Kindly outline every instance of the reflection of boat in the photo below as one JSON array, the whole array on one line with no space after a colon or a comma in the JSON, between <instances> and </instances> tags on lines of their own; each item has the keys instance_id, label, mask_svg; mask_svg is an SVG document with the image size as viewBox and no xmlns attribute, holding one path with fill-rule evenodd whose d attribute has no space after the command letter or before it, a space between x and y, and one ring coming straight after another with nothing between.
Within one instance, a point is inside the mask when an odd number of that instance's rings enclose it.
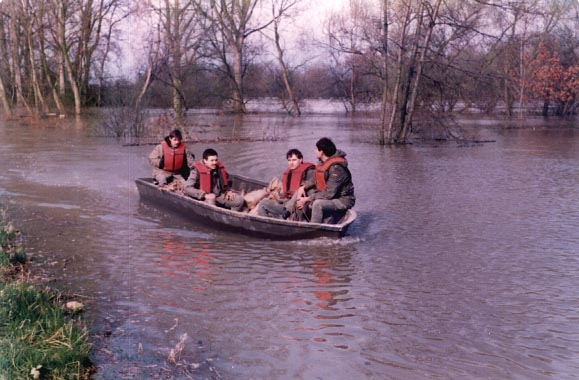
<instances>
[{"instance_id":1,"label":"reflection of boat","mask_svg":"<svg viewBox=\"0 0 579 380\"><path fill-rule=\"evenodd\" d=\"M177 193L162 189L155 185L152 178L140 178L135 181L140 195L141 199L173 210L189 218L211 223L229 229L258 236L280 239L294 239L324 237L340 237L345 234L349 226L356 218L355 210L349 210L343 218L336 224L322 224L292 221L259 216L246 213L233 211L218 207ZM229 175L232 190L248 192L265 187L267 184L263 182L236 175Z\"/></svg>"}]
</instances>

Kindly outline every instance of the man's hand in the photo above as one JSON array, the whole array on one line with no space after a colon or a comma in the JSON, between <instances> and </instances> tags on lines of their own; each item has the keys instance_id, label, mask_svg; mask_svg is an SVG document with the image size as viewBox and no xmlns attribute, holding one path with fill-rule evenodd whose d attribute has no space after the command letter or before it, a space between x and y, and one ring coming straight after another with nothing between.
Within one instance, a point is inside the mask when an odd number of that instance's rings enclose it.
<instances>
[{"instance_id":1,"label":"man's hand","mask_svg":"<svg viewBox=\"0 0 579 380\"><path fill-rule=\"evenodd\" d=\"M297 191L297 198L301 198L305 196L305 190L304 186L300 186Z\"/></svg>"},{"instance_id":2,"label":"man's hand","mask_svg":"<svg viewBox=\"0 0 579 380\"><path fill-rule=\"evenodd\" d=\"M206 193L204 196L205 203L206 202L211 204L215 204L216 195L212 193Z\"/></svg>"},{"instance_id":3,"label":"man's hand","mask_svg":"<svg viewBox=\"0 0 579 380\"><path fill-rule=\"evenodd\" d=\"M227 193L225 195L225 199L229 201L232 201L235 197L235 193L234 193L231 191L227 191Z\"/></svg>"},{"instance_id":4,"label":"man's hand","mask_svg":"<svg viewBox=\"0 0 579 380\"><path fill-rule=\"evenodd\" d=\"M309 197L299 197L296 201L296 205L297 209L303 209L306 204L310 201Z\"/></svg>"}]
</instances>

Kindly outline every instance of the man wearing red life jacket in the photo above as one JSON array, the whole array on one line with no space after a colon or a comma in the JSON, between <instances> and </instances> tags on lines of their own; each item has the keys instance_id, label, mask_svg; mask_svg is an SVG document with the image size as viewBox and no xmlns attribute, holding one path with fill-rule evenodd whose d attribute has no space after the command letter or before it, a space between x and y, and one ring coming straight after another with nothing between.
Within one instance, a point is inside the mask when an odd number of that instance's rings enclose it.
<instances>
[{"instance_id":1,"label":"man wearing red life jacket","mask_svg":"<svg viewBox=\"0 0 579 380\"><path fill-rule=\"evenodd\" d=\"M236 211L241 211L244 207L244 198L239 194L233 192L228 189L228 175L226 170L222 163L218 160L218 153L213 149L209 148L204 151L202 161L195 162L192 168L188 179L185 184L184 193L192 198L205 201L205 202Z\"/></svg>"},{"instance_id":2,"label":"man wearing red life jacket","mask_svg":"<svg viewBox=\"0 0 579 380\"><path fill-rule=\"evenodd\" d=\"M348 168L348 164L345 158L346 154L342 150L337 150L335 144L328 138L324 137L317 141L315 152L320 164L316 166L315 173L313 180L306 181L303 186L298 189L297 194L298 198L296 202L296 207L302 210L309 207L311 210L311 217L310 221L313 223L335 223L342 217L347 210L353 207L355 203L354 188L351 174ZM316 189L313 193L308 195L306 192L312 189Z\"/></svg>"},{"instance_id":3,"label":"man wearing red life jacket","mask_svg":"<svg viewBox=\"0 0 579 380\"><path fill-rule=\"evenodd\" d=\"M303 163L303 154L297 149L291 149L285 154L288 162L288 167L282 175L282 181L283 199L279 200L269 199L263 199L257 206L257 215L286 219L291 215L291 211L293 211L296 198L294 194L307 179L312 179L314 175L314 164L307 162Z\"/></svg>"},{"instance_id":4,"label":"man wearing red life jacket","mask_svg":"<svg viewBox=\"0 0 579 380\"><path fill-rule=\"evenodd\" d=\"M189 167L195 160L195 156L187 150L180 131L181 130L175 129L169 135L165 137L163 141L155 147L148 157L149 162L153 168L153 177L159 186L163 186L170 182L175 178L183 182L188 178L190 170Z\"/></svg>"}]
</instances>

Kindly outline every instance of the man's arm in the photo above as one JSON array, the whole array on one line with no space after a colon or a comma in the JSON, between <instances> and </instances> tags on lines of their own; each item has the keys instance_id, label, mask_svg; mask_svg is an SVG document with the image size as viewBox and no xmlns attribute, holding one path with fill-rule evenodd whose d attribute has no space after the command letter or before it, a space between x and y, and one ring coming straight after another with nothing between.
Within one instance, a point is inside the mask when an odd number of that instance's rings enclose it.
<instances>
[{"instance_id":1,"label":"man's arm","mask_svg":"<svg viewBox=\"0 0 579 380\"><path fill-rule=\"evenodd\" d=\"M315 167L311 167L306 170L305 175L304 181L302 182L302 186L304 186L305 195L310 195L315 192ZM306 182L308 184L312 184L307 187L305 186Z\"/></svg>"},{"instance_id":2,"label":"man's arm","mask_svg":"<svg viewBox=\"0 0 579 380\"><path fill-rule=\"evenodd\" d=\"M161 159L163 158L163 149L161 144L158 144L153 150L148 157L148 160L151 166L155 168L160 168Z\"/></svg>"},{"instance_id":3,"label":"man's arm","mask_svg":"<svg viewBox=\"0 0 579 380\"><path fill-rule=\"evenodd\" d=\"M189 196L195 199L200 200L205 200L205 192L199 189L199 174L196 168L192 166L190 174L185 184L184 193Z\"/></svg>"},{"instance_id":4,"label":"man's arm","mask_svg":"<svg viewBox=\"0 0 579 380\"><path fill-rule=\"evenodd\" d=\"M195 155L187 149L186 152L186 158L185 156L186 163L189 168L192 168L195 161Z\"/></svg>"},{"instance_id":5,"label":"man's arm","mask_svg":"<svg viewBox=\"0 0 579 380\"><path fill-rule=\"evenodd\" d=\"M326 181L326 188L322 191L316 192L310 196L310 200L323 199L329 200L332 199L339 198L339 192L342 186L348 178L348 173L340 164L335 164L330 167L328 177Z\"/></svg>"}]
</instances>

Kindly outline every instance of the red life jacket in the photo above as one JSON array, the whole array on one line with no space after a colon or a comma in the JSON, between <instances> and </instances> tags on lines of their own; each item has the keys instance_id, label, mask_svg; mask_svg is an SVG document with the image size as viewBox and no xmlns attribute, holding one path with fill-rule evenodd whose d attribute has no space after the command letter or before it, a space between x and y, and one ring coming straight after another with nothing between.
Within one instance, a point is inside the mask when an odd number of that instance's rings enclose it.
<instances>
[{"instance_id":1,"label":"red life jacket","mask_svg":"<svg viewBox=\"0 0 579 380\"><path fill-rule=\"evenodd\" d=\"M161 144L163 149L163 170L171 172L175 172L180 171L183 165L185 157L185 145L183 141L178 147L174 149L168 144L166 140L163 140Z\"/></svg>"},{"instance_id":2,"label":"red life jacket","mask_svg":"<svg viewBox=\"0 0 579 380\"><path fill-rule=\"evenodd\" d=\"M200 191L201 190L206 193L212 193L213 185L211 182L211 169L205 166L202 161L198 161L193 163L199 174ZM223 192L227 191L228 183L228 176L224 166L219 160L217 163L217 169L219 170L221 177L223 181L222 186L222 190Z\"/></svg>"},{"instance_id":3,"label":"red life jacket","mask_svg":"<svg viewBox=\"0 0 579 380\"><path fill-rule=\"evenodd\" d=\"M315 174L315 178L316 188L319 192L325 190L326 186L326 182L329 168L334 164L340 164L344 166L346 161L342 156L338 156L327 159L323 164L316 165Z\"/></svg>"},{"instance_id":4,"label":"red life jacket","mask_svg":"<svg viewBox=\"0 0 579 380\"><path fill-rule=\"evenodd\" d=\"M315 166L314 164L307 162L303 162L298 167L292 170L288 167L283 174L282 179L282 187L284 194L286 198L290 198L301 185L307 170L308 169ZM291 171L291 178L288 184L288 178Z\"/></svg>"}]
</instances>

